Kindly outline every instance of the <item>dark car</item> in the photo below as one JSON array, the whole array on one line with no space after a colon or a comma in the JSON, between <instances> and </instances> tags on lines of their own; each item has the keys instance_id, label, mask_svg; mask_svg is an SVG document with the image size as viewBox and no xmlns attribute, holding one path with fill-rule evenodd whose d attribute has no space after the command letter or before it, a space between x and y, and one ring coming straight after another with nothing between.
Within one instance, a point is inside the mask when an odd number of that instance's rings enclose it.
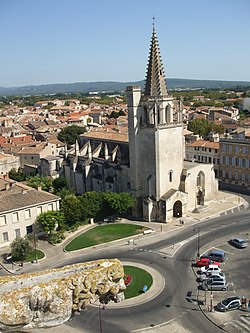
<instances>
[{"instance_id":1,"label":"dark car","mask_svg":"<svg viewBox=\"0 0 250 333\"><path fill-rule=\"evenodd\" d=\"M216 308L220 311L225 312L230 310L239 309L241 306L241 302L239 298L240 297L233 296L228 298L227 298L222 301L221 302L217 304Z\"/></svg>"},{"instance_id":2,"label":"dark car","mask_svg":"<svg viewBox=\"0 0 250 333\"><path fill-rule=\"evenodd\" d=\"M222 250L215 249L211 250L205 253L200 257L203 258L208 258L215 261L219 262L223 262L225 259L225 252Z\"/></svg>"},{"instance_id":3,"label":"dark car","mask_svg":"<svg viewBox=\"0 0 250 333\"><path fill-rule=\"evenodd\" d=\"M246 248L248 245L246 241L240 238L233 238L230 240L230 244L231 244L238 248Z\"/></svg>"}]
</instances>

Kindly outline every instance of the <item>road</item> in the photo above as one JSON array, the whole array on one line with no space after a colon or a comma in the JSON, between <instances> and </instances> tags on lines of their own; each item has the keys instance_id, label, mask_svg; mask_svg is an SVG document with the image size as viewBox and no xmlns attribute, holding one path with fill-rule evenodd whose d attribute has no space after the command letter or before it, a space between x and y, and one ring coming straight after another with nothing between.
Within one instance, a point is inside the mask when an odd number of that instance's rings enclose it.
<instances>
[{"instance_id":1,"label":"road","mask_svg":"<svg viewBox=\"0 0 250 333\"><path fill-rule=\"evenodd\" d=\"M107 306L107 310L101 310L102 322L102 327L100 327L100 322L99 309L95 307L91 307L76 317L65 325L79 329L84 327L83 332L111 332L122 333L129 332L148 327L152 327L169 321L175 319L188 331L195 333L201 332L205 333L222 331L211 322L207 320L196 301L197 289L197 284L192 266L192 261L195 257L197 252L197 234L194 230L194 226L190 225L173 234L169 237L156 241L152 244L140 245L129 247L125 246L118 249L108 248L103 253L103 250L97 250L90 254L81 255L77 260L68 261L67 264L73 263L80 260L85 261L98 259L103 257L108 258L116 257L123 261L128 261L151 266L162 274L165 278L166 284L161 294L156 298L148 302L141 305L120 309L112 309ZM200 232L199 243L201 252L210 247L225 242L237 233L239 235L245 235L249 233L249 211L233 214L200 223ZM243 278L237 279L237 288L244 290L246 282L245 277L250 276L250 265L245 264ZM174 256L168 255L168 251L171 246L178 249ZM243 263L237 260L234 264L234 271L241 271L239 266Z\"/></svg>"}]
</instances>

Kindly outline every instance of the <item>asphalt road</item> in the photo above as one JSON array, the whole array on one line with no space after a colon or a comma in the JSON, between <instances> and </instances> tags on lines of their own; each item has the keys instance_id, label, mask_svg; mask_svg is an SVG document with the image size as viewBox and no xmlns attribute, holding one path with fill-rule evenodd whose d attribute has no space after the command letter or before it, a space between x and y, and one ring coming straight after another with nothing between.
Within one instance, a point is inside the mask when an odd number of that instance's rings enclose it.
<instances>
[{"instance_id":1,"label":"asphalt road","mask_svg":"<svg viewBox=\"0 0 250 333\"><path fill-rule=\"evenodd\" d=\"M217 327L204 316L196 302L197 284L192 263L197 253L198 239L197 231L194 231L194 226L188 226L170 237L146 246L138 246L128 250L128 247L122 247L117 250L107 248L105 252L97 250L91 254L81 255L78 261L84 261L93 260L101 258L111 258L116 257L123 261L139 262L151 266L158 271L165 277L166 283L165 287L160 295L156 298L146 303L137 306L120 309L111 309L101 310L102 324L102 328L100 328L100 322L99 309L95 307L91 307L74 318L71 322L67 322L66 325L77 328L84 328L84 332L96 333L101 331L121 333L130 332L137 329L148 327L152 327L168 321L174 318L178 320L184 328L193 333L200 332L206 333L222 331ZM247 211L225 216L204 222L200 224L200 231L199 244L201 253L211 247L226 244L228 239L235 235L245 235L250 232L249 221L249 210ZM230 270L235 287L242 292L246 289L246 280L250 273L250 267L248 258L237 260L237 252L233 251L234 255L231 256L232 265L232 269L227 265ZM182 245L173 257L166 255L163 250L174 244L178 249L178 244ZM72 259L69 264L77 261Z\"/></svg>"}]
</instances>

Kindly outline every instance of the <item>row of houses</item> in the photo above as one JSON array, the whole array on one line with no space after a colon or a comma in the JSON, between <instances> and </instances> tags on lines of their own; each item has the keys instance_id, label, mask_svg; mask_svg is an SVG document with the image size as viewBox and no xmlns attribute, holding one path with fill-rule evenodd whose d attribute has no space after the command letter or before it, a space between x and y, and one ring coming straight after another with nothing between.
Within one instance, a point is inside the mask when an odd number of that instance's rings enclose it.
<instances>
[{"instance_id":1,"label":"row of houses","mask_svg":"<svg viewBox=\"0 0 250 333\"><path fill-rule=\"evenodd\" d=\"M198 140L186 143L186 151L185 156L186 160L213 164L216 176L221 182L237 184L250 189L250 131L243 130L238 133L228 135L219 139L219 141L212 141Z\"/></svg>"}]
</instances>

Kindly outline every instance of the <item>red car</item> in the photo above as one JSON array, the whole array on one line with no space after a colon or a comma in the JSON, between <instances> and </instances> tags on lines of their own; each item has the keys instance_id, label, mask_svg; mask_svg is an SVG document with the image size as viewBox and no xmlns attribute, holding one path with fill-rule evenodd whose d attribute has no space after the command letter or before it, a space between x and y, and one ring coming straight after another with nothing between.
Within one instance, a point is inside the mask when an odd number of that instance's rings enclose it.
<instances>
[{"instance_id":1,"label":"red car","mask_svg":"<svg viewBox=\"0 0 250 333\"><path fill-rule=\"evenodd\" d=\"M220 264L221 263L212 260L208 258L199 258L201 259L196 259L196 265L199 267L207 267L212 264L214 265L218 265L219 268Z\"/></svg>"}]
</instances>

